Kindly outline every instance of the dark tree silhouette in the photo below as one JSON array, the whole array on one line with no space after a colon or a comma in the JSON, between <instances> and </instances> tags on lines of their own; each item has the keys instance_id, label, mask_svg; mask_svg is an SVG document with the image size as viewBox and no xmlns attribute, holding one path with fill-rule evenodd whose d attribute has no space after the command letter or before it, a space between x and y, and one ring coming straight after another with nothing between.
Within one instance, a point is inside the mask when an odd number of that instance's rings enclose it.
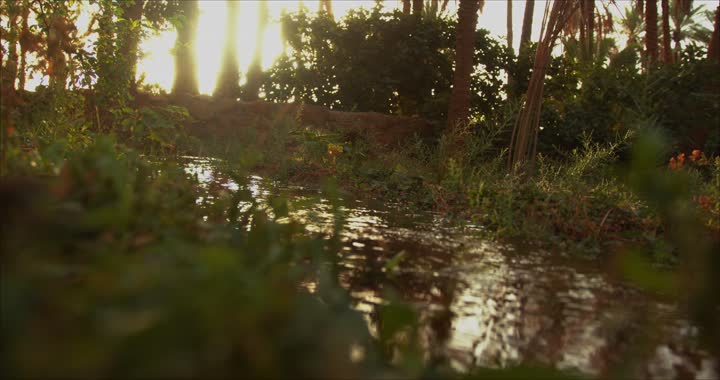
<instances>
[{"instance_id":1,"label":"dark tree silhouette","mask_svg":"<svg viewBox=\"0 0 720 380\"><path fill-rule=\"evenodd\" d=\"M239 2L227 0L227 21L225 39L226 37L220 72L215 90L213 95L219 97L230 97L235 98L239 96L241 92L239 84L240 75L236 44L238 6Z\"/></svg>"},{"instance_id":2,"label":"dark tree silhouette","mask_svg":"<svg viewBox=\"0 0 720 380\"><path fill-rule=\"evenodd\" d=\"M186 0L180 2L180 12L184 20L176 25L177 37L175 47L175 74L172 91L173 94L178 95L186 94L193 95L198 94L198 83L194 59L195 45L195 37L197 28L199 12L197 0Z\"/></svg>"}]
</instances>

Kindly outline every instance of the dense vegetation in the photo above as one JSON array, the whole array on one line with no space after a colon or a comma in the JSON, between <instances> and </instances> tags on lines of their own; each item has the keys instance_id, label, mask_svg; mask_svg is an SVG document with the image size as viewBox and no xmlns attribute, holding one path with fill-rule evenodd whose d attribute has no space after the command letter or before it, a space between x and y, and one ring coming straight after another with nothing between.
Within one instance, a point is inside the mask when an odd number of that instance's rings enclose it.
<instances>
[{"instance_id":1,"label":"dense vegetation","mask_svg":"<svg viewBox=\"0 0 720 380\"><path fill-rule=\"evenodd\" d=\"M675 45L671 50L664 18L651 20L651 0L633 2L626 11L621 34L613 34L610 13L583 0L565 2L573 17L558 27L562 54L542 56L543 45L524 41L518 54L484 30L463 27L480 5L460 0L459 17L442 12L448 2L406 2L406 10L387 11L379 1L373 9L353 10L339 20L334 19L330 1L322 2L324 11L284 14L280 20L288 49L266 73L253 66L242 86L233 53L226 53L215 97L322 105L338 111L373 112L420 117L432 124L433 136L409 136L391 147L333 126L304 125L296 115L270 115L270 135L259 143L254 128L241 129L233 140L208 138L182 101L198 94L195 68L186 62L191 53L198 9L195 1L22 1L0 3L2 78L2 150L0 200L2 279L2 372L12 377L82 376L191 377L244 374L255 377L460 377L441 363L425 363L417 337L418 322L412 308L399 301L384 304L373 318L379 332L373 335L336 275L344 219L337 192L380 195L414 208L439 210L455 222L483 224L488 239L520 240L583 256L618 257L618 267L629 282L665 296L688 300L689 317L701 328L705 348L720 353L717 292L720 288L720 69L717 10L712 31L692 22L703 14L691 1L670 1ZM259 172L279 181L316 186L332 201L335 225L328 234L309 234L300 223L285 218L294 206L277 193L269 195L269 208L262 208L250 192L245 175ZM146 34L165 28L178 30L176 80L170 95L137 79L138 44ZM240 185L210 195L183 166L187 155L215 155L219 171ZM538 79L543 85L531 158L514 165L509 160L511 141L523 133L522 116L531 103ZM469 108L458 111L458 69L469 58ZM50 80L30 92L24 88L29 71L46 75ZM86 34L74 26L81 11L90 11L94 20ZM470 58L460 55L461 41L471 41ZM666 42L657 43L658 23ZM613 40L624 33L627 45ZM528 375L521 369L504 375Z\"/></svg>"}]
</instances>

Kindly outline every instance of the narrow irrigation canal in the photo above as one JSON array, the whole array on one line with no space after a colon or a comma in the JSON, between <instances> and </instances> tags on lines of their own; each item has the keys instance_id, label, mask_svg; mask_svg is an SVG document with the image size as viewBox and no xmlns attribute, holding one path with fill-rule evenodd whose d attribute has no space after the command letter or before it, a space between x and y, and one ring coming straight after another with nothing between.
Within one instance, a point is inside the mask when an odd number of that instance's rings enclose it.
<instances>
[{"instance_id":1,"label":"narrow irrigation canal","mask_svg":"<svg viewBox=\"0 0 720 380\"><path fill-rule=\"evenodd\" d=\"M420 316L422 342L427 360L443 360L462 372L477 367L502 367L525 364L542 364L593 376L609 376L619 370L645 378L672 378L690 375L700 379L717 378L716 363L696 346L697 329L690 324L679 307L613 278L598 262L565 257L558 253L541 251L518 244L501 244L480 238L479 227L451 225L434 213L416 213L397 205L377 199L343 199L340 209L345 219L342 235L340 283L350 292L368 321L371 331L375 330L376 310L390 292L416 307ZM330 201L323 198L320 191L306 188L281 186L257 176L250 176L247 185L257 203L262 204L272 192L281 191L291 202L290 217L303 222L309 233L332 232L335 215ZM236 183L218 174L211 159L191 158L185 170L196 175L210 200L224 189L238 190ZM389 269L388 262L397 263Z\"/></svg>"}]
</instances>

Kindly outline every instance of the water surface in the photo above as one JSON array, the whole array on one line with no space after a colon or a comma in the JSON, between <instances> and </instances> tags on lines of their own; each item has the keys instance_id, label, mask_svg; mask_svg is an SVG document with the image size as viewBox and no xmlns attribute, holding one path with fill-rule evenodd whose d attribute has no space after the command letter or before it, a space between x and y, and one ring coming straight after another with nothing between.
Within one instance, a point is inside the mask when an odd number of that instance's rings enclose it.
<instances>
[{"instance_id":1,"label":"water surface","mask_svg":"<svg viewBox=\"0 0 720 380\"><path fill-rule=\"evenodd\" d=\"M342 198L340 210L345 219L342 241L340 282L356 300L358 309L365 313L372 333L375 329L376 307L386 301L389 290L415 306L420 315L422 340L426 360L446 363L463 372L478 367L498 368L524 364L544 365L594 376L614 376L621 370L633 377L658 378L718 378L716 364L694 342L698 331L684 317L679 307L610 277L600 262L564 257L560 252L546 252L516 244L504 244L480 238L479 227L451 225L441 215L430 212L415 213L405 207L367 196L362 199ZM246 185L257 202L265 206L272 189L288 196L291 203L290 217L305 223L309 234L331 232L335 221L332 203L318 190L278 185L257 176L249 176ZM211 159L192 158L185 170L196 175L210 199L223 189L238 190L238 184L218 174ZM388 270L385 265L400 253L403 257L395 268Z\"/></svg>"}]
</instances>

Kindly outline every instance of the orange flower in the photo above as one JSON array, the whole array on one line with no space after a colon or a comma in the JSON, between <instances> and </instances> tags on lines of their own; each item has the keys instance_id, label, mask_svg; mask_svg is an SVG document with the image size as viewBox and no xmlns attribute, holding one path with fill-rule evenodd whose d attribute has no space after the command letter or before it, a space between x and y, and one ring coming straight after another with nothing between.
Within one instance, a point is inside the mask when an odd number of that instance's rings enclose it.
<instances>
[{"instance_id":1,"label":"orange flower","mask_svg":"<svg viewBox=\"0 0 720 380\"><path fill-rule=\"evenodd\" d=\"M684 163L685 159L685 153L682 153L678 155L678 159L681 166Z\"/></svg>"},{"instance_id":2,"label":"orange flower","mask_svg":"<svg viewBox=\"0 0 720 380\"><path fill-rule=\"evenodd\" d=\"M694 150L693 150L690 158L693 162L698 160L702 155L702 153L700 150L696 149Z\"/></svg>"},{"instance_id":3,"label":"orange flower","mask_svg":"<svg viewBox=\"0 0 720 380\"><path fill-rule=\"evenodd\" d=\"M677 162L676 161L675 157L671 157L669 162L668 167L673 170L676 170L679 166Z\"/></svg>"}]
</instances>

